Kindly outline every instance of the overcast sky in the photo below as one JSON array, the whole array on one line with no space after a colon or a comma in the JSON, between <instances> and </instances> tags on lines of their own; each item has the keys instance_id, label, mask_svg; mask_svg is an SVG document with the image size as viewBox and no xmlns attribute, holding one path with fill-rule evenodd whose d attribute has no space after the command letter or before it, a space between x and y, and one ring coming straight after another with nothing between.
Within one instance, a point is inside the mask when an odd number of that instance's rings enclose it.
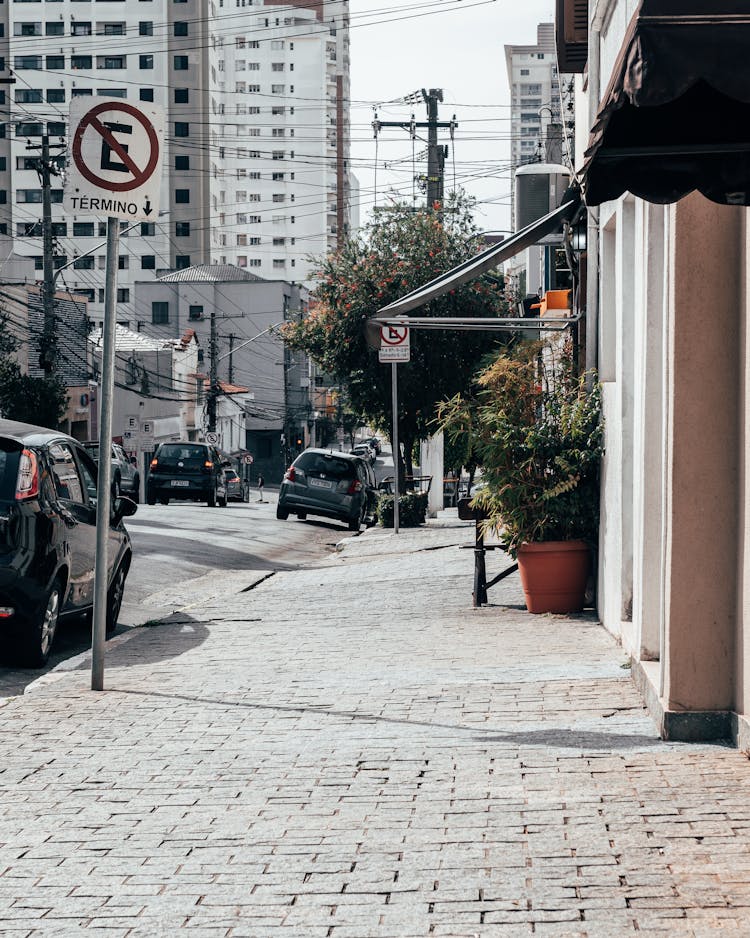
<instances>
[{"instance_id":1,"label":"overcast sky","mask_svg":"<svg viewBox=\"0 0 750 938\"><path fill-rule=\"evenodd\" d=\"M477 221L484 230L509 228L509 94L503 45L535 43L537 23L553 21L554 0L350 0L351 28L352 163L360 182L363 222L372 206L375 180L375 147L372 130L373 104L401 98L422 88L443 88L444 100L438 117L448 121L455 113L459 124L455 144L455 173L457 182L482 201L477 210ZM379 205L385 204L394 185L408 198L412 197L412 144L406 131L384 128L379 138L377 184ZM417 120L426 120L425 104L401 105L383 103L378 109L380 120L408 120L413 110ZM446 163L446 192L453 186L453 152ZM386 170L384 163L403 159L396 167ZM417 163L417 172L425 172L426 162ZM425 143L417 141L416 154L425 149ZM424 194L417 192L418 203L424 204ZM441 136L441 142L450 143L448 136Z\"/></svg>"}]
</instances>

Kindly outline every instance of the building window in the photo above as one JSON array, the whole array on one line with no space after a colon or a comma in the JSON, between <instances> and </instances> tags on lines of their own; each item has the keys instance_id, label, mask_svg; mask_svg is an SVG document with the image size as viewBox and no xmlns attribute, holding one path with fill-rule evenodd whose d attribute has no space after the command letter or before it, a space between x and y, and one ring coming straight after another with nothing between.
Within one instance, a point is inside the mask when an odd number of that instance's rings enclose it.
<instances>
[{"instance_id":1,"label":"building window","mask_svg":"<svg viewBox=\"0 0 750 938\"><path fill-rule=\"evenodd\" d=\"M38 137L43 135L44 131L42 123L23 122L16 124L16 137Z\"/></svg>"},{"instance_id":2,"label":"building window","mask_svg":"<svg viewBox=\"0 0 750 938\"><path fill-rule=\"evenodd\" d=\"M273 259L273 269L285 269L286 265L286 259Z\"/></svg>"},{"instance_id":3,"label":"building window","mask_svg":"<svg viewBox=\"0 0 750 938\"><path fill-rule=\"evenodd\" d=\"M140 21L139 24L139 35L144 36L153 36L153 22L149 21Z\"/></svg>"},{"instance_id":4,"label":"building window","mask_svg":"<svg viewBox=\"0 0 750 938\"><path fill-rule=\"evenodd\" d=\"M141 101L154 102L154 88L141 88L139 95Z\"/></svg>"},{"instance_id":5,"label":"building window","mask_svg":"<svg viewBox=\"0 0 750 938\"><path fill-rule=\"evenodd\" d=\"M141 269L146 270L154 270L156 267L156 259L155 255L141 255Z\"/></svg>"},{"instance_id":6,"label":"building window","mask_svg":"<svg viewBox=\"0 0 750 938\"><path fill-rule=\"evenodd\" d=\"M118 269L120 270L129 269L129 259L128 255L120 255L118 258Z\"/></svg>"},{"instance_id":7,"label":"building window","mask_svg":"<svg viewBox=\"0 0 750 938\"><path fill-rule=\"evenodd\" d=\"M64 88L59 88L57 89L47 89L46 94L46 99L48 103L64 103L66 98L66 93Z\"/></svg>"},{"instance_id":8,"label":"building window","mask_svg":"<svg viewBox=\"0 0 750 938\"><path fill-rule=\"evenodd\" d=\"M142 237L155 235L155 223L151 222L142 222L140 226L140 234ZM105 229L104 233L106 234L106 222L103 229Z\"/></svg>"},{"instance_id":9,"label":"building window","mask_svg":"<svg viewBox=\"0 0 750 938\"><path fill-rule=\"evenodd\" d=\"M93 256L89 255L88 256L80 257L75 259L73 265L74 269L83 270L94 270L95 260Z\"/></svg>"},{"instance_id":10,"label":"building window","mask_svg":"<svg viewBox=\"0 0 750 938\"><path fill-rule=\"evenodd\" d=\"M188 70L189 67L188 56L184 55L175 55L173 59L173 64L174 70Z\"/></svg>"},{"instance_id":11,"label":"building window","mask_svg":"<svg viewBox=\"0 0 750 938\"><path fill-rule=\"evenodd\" d=\"M174 91L174 103L189 103L189 89L185 88L175 88Z\"/></svg>"},{"instance_id":12,"label":"building window","mask_svg":"<svg viewBox=\"0 0 750 938\"><path fill-rule=\"evenodd\" d=\"M97 29L97 35L107 35L111 36L116 35L121 36L126 34L126 28L125 23L121 22L116 23L108 23L98 24Z\"/></svg>"},{"instance_id":13,"label":"building window","mask_svg":"<svg viewBox=\"0 0 750 938\"><path fill-rule=\"evenodd\" d=\"M193 321L200 320L204 319L204 309L203 305L189 305L189 314L188 318Z\"/></svg>"},{"instance_id":14,"label":"building window","mask_svg":"<svg viewBox=\"0 0 750 938\"><path fill-rule=\"evenodd\" d=\"M70 31L71 36L88 36L92 35L92 22L79 21L77 22L71 22Z\"/></svg>"},{"instance_id":15,"label":"building window","mask_svg":"<svg viewBox=\"0 0 750 938\"><path fill-rule=\"evenodd\" d=\"M93 96L93 89L89 88L72 88L71 91L71 97L76 98L76 97Z\"/></svg>"},{"instance_id":16,"label":"building window","mask_svg":"<svg viewBox=\"0 0 750 938\"><path fill-rule=\"evenodd\" d=\"M187 221L178 222L175 223L175 233L177 237L189 237L190 235L191 223Z\"/></svg>"},{"instance_id":17,"label":"building window","mask_svg":"<svg viewBox=\"0 0 750 938\"><path fill-rule=\"evenodd\" d=\"M93 222L73 222L73 236L78 237L94 237L95 233L94 224Z\"/></svg>"},{"instance_id":18,"label":"building window","mask_svg":"<svg viewBox=\"0 0 750 938\"><path fill-rule=\"evenodd\" d=\"M150 54L143 55L139 55L139 69L144 70L149 70L154 68L154 56Z\"/></svg>"},{"instance_id":19,"label":"building window","mask_svg":"<svg viewBox=\"0 0 750 938\"><path fill-rule=\"evenodd\" d=\"M18 103L42 103L43 99L43 93L41 89L15 89L15 101Z\"/></svg>"},{"instance_id":20,"label":"building window","mask_svg":"<svg viewBox=\"0 0 750 938\"><path fill-rule=\"evenodd\" d=\"M63 36L65 26L64 22L47 22L45 25L45 34L48 36Z\"/></svg>"},{"instance_id":21,"label":"building window","mask_svg":"<svg viewBox=\"0 0 750 938\"><path fill-rule=\"evenodd\" d=\"M179 121L175 123L175 137L188 137L190 132L189 129L189 122L184 122Z\"/></svg>"},{"instance_id":22,"label":"building window","mask_svg":"<svg viewBox=\"0 0 750 938\"><path fill-rule=\"evenodd\" d=\"M169 302L156 301L151 303L152 311L152 324L159 325L169 324Z\"/></svg>"},{"instance_id":23,"label":"building window","mask_svg":"<svg viewBox=\"0 0 750 938\"><path fill-rule=\"evenodd\" d=\"M92 68L93 62L92 56L88 55L71 55L71 70L89 70Z\"/></svg>"},{"instance_id":24,"label":"building window","mask_svg":"<svg viewBox=\"0 0 750 938\"><path fill-rule=\"evenodd\" d=\"M122 303L130 303L130 292L128 288L118 288L116 298L117 302Z\"/></svg>"},{"instance_id":25,"label":"building window","mask_svg":"<svg viewBox=\"0 0 750 938\"><path fill-rule=\"evenodd\" d=\"M272 63L272 71L275 72L283 72L285 69L284 63Z\"/></svg>"},{"instance_id":26,"label":"building window","mask_svg":"<svg viewBox=\"0 0 750 938\"><path fill-rule=\"evenodd\" d=\"M177 255L175 259L176 267L178 269L185 269L190 267L190 255Z\"/></svg>"},{"instance_id":27,"label":"building window","mask_svg":"<svg viewBox=\"0 0 750 938\"><path fill-rule=\"evenodd\" d=\"M190 202L190 190L188 189L181 188L175 190L175 202L179 204L186 204Z\"/></svg>"},{"instance_id":28,"label":"building window","mask_svg":"<svg viewBox=\"0 0 750 938\"><path fill-rule=\"evenodd\" d=\"M114 70L126 69L126 56L97 56L97 69Z\"/></svg>"},{"instance_id":29,"label":"building window","mask_svg":"<svg viewBox=\"0 0 750 938\"><path fill-rule=\"evenodd\" d=\"M174 163L176 170L190 170L190 160L189 156L185 155L176 155Z\"/></svg>"},{"instance_id":30,"label":"building window","mask_svg":"<svg viewBox=\"0 0 750 938\"><path fill-rule=\"evenodd\" d=\"M42 69L42 55L27 55L25 56L14 56L14 69L19 70Z\"/></svg>"}]
</instances>

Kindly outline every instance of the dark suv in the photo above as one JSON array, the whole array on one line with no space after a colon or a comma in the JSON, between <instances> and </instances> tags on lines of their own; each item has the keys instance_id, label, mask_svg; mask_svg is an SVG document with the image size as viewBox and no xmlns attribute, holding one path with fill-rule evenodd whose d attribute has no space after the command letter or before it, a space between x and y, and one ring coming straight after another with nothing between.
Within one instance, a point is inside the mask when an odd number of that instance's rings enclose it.
<instances>
[{"instance_id":1,"label":"dark suv","mask_svg":"<svg viewBox=\"0 0 750 938\"><path fill-rule=\"evenodd\" d=\"M160 443L151 461L147 485L147 503L153 506L157 500L166 505L172 499L206 501L209 507L219 506L227 507L227 495L224 471L225 463L216 449L211 444L196 442Z\"/></svg>"},{"instance_id":2,"label":"dark suv","mask_svg":"<svg viewBox=\"0 0 750 938\"><path fill-rule=\"evenodd\" d=\"M16 663L39 668L47 661L60 618L89 612L93 606L96 545L96 465L78 442L60 432L0 419L0 638L4 649ZM132 555L130 539L121 519L136 512L137 505L125 497L113 500L109 534L107 632L111 633L116 625Z\"/></svg>"},{"instance_id":3,"label":"dark suv","mask_svg":"<svg viewBox=\"0 0 750 938\"><path fill-rule=\"evenodd\" d=\"M345 453L318 449L308 449L298 456L285 474L280 489L277 507L277 518L284 520L293 512L302 520L308 513L347 521L349 529L357 531L362 523L369 524L374 521L377 499L375 478L371 466L360 457Z\"/></svg>"},{"instance_id":4,"label":"dark suv","mask_svg":"<svg viewBox=\"0 0 750 938\"><path fill-rule=\"evenodd\" d=\"M136 463L131 460L120 445L113 442L111 449L112 475L112 494L114 498L123 492L135 501L139 502L140 477ZM99 451L99 441L88 441L83 444L86 450L94 461L98 463Z\"/></svg>"}]
</instances>

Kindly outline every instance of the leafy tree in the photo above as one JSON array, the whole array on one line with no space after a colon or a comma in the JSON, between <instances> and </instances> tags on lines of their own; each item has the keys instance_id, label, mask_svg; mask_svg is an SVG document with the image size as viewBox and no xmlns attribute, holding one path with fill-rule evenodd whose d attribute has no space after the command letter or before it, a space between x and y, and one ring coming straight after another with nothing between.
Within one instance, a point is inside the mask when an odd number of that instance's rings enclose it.
<instances>
[{"instance_id":1,"label":"leafy tree","mask_svg":"<svg viewBox=\"0 0 750 938\"><path fill-rule=\"evenodd\" d=\"M461 194L446 205L444 213L414 211L402 205L382 214L362 235L347 241L337 253L322 259L309 315L283 327L283 337L291 348L304 351L342 386L353 411L363 416L368 424L390 435L391 421L391 369L379 363L377 351L366 344L365 324L379 309L467 259L478 249L471 202ZM434 330L411 330L411 362L398 365L399 395L399 438L404 448L406 473L412 473L412 454L415 442L430 435L437 402L468 387L486 351L498 345L490 333ZM437 318L451 316L489 317L501 314L505 308L501 276L488 274L430 302L418 314Z\"/></svg>"},{"instance_id":2,"label":"leafy tree","mask_svg":"<svg viewBox=\"0 0 750 938\"><path fill-rule=\"evenodd\" d=\"M9 327L7 312L0 310L0 413L7 419L53 428L58 428L66 411L68 399L66 387L60 379L54 376L34 377L22 373L20 366L14 357L18 344Z\"/></svg>"}]
</instances>

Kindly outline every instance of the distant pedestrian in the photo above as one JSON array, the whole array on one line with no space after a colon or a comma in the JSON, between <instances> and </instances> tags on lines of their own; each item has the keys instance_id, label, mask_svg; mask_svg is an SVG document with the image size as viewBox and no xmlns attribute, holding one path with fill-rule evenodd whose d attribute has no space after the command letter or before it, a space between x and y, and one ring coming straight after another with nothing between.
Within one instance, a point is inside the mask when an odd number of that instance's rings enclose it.
<instances>
[{"instance_id":1,"label":"distant pedestrian","mask_svg":"<svg viewBox=\"0 0 750 938\"><path fill-rule=\"evenodd\" d=\"M259 497L258 501L263 503L263 494L264 480L263 476L259 474L257 484L259 493Z\"/></svg>"}]
</instances>

